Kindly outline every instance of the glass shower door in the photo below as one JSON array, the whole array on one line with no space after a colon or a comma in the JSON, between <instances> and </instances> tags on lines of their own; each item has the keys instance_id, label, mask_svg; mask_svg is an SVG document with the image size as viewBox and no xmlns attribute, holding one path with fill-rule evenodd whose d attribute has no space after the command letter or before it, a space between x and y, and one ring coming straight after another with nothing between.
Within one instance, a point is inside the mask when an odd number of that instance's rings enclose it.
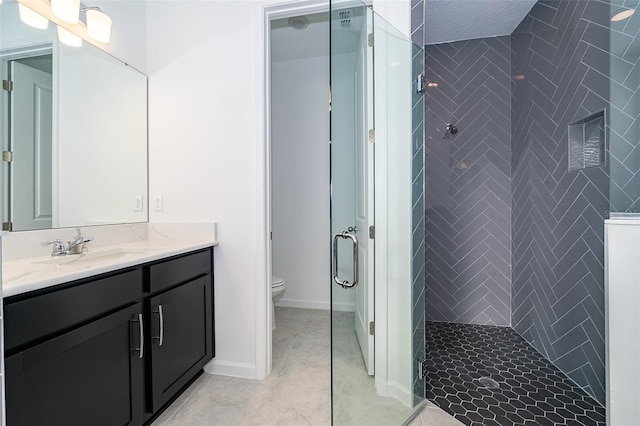
<instances>
[{"instance_id":1,"label":"glass shower door","mask_svg":"<svg viewBox=\"0 0 640 426\"><path fill-rule=\"evenodd\" d=\"M374 144L370 142L369 130L373 128L373 49L369 42L372 31L372 11L364 5L331 10L331 80L332 96L331 119L331 228L333 236L332 247L332 410L334 424L358 424L362 420L360 410L367 409L357 398L374 390L371 382L374 371L374 334L371 333L374 321L374 253L373 240L369 238L369 228L374 226L373 186Z\"/></svg>"},{"instance_id":2,"label":"glass shower door","mask_svg":"<svg viewBox=\"0 0 640 426\"><path fill-rule=\"evenodd\" d=\"M372 424L401 425L424 400L424 382L420 377L421 366L417 363L424 361L424 285L419 283L424 259L420 255L420 229L424 230L424 213L419 200L422 196L421 174L414 176L414 166L422 164L422 138L413 137L413 107L421 96L415 91L413 57L420 56L410 42L365 5L354 2L333 4L330 17L331 149L331 201L332 261L331 297L332 321L332 418L335 425Z\"/></svg>"}]
</instances>

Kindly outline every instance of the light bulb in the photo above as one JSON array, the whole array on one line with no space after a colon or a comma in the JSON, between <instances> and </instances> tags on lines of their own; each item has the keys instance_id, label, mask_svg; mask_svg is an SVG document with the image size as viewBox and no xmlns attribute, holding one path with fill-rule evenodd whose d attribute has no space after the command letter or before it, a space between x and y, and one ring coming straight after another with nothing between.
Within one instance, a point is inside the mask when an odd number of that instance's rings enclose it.
<instances>
[{"instance_id":1,"label":"light bulb","mask_svg":"<svg viewBox=\"0 0 640 426\"><path fill-rule=\"evenodd\" d=\"M112 21L110 17L101 11L93 9L86 10L87 28L87 32L90 37L99 42L108 43L110 39Z\"/></svg>"},{"instance_id":2,"label":"light bulb","mask_svg":"<svg viewBox=\"0 0 640 426\"><path fill-rule=\"evenodd\" d=\"M47 29L50 21L46 18L20 3L18 3L19 11L19 15L22 22L34 28L41 29Z\"/></svg>"},{"instance_id":3,"label":"light bulb","mask_svg":"<svg viewBox=\"0 0 640 426\"><path fill-rule=\"evenodd\" d=\"M58 40L62 43L71 47L80 47L82 44L82 38L74 34L62 27L58 25L57 32L58 36Z\"/></svg>"},{"instance_id":4,"label":"light bulb","mask_svg":"<svg viewBox=\"0 0 640 426\"><path fill-rule=\"evenodd\" d=\"M615 14L611 19L612 22L618 22L628 18L634 14L635 13L635 9L625 9Z\"/></svg>"},{"instance_id":5,"label":"light bulb","mask_svg":"<svg viewBox=\"0 0 640 426\"><path fill-rule=\"evenodd\" d=\"M61 20L65 22L72 23L77 23L79 19L80 4L80 0L51 0L51 6L53 14Z\"/></svg>"}]
</instances>

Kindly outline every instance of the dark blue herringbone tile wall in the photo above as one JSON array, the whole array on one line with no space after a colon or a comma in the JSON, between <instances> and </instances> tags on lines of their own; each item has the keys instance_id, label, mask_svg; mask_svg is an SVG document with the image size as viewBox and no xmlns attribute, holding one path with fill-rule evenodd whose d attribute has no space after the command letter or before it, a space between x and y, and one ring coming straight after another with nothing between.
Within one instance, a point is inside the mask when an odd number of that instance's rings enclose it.
<instances>
[{"instance_id":1,"label":"dark blue herringbone tile wall","mask_svg":"<svg viewBox=\"0 0 640 426\"><path fill-rule=\"evenodd\" d=\"M610 208L611 212L640 213L640 135L637 120L640 113L640 91L637 90L640 84L640 36L638 32L640 25L640 14L634 14L629 18L621 21L609 23L611 28L610 59L611 93L610 102L609 158L611 179L610 192ZM606 50L592 46L588 56L591 62L607 61ZM612 0L611 8L616 12L620 10L619 6L625 4L631 7L637 7L637 1ZM600 14L610 14L609 4L598 4Z\"/></svg>"},{"instance_id":2,"label":"dark blue herringbone tile wall","mask_svg":"<svg viewBox=\"0 0 640 426\"><path fill-rule=\"evenodd\" d=\"M427 87L425 96L426 210L426 299L428 320L489 325L510 325L511 321L511 91L510 36L425 46L426 77L428 81L438 83L437 87ZM460 130L456 135L445 134L447 123L452 123Z\"/></svg>"},{"instance_id":3,"label":"dark blue herringbone tile wall","mask_svg":"<svg viewBox=\"0 0 640 426\"><path fill-rule=\"evenodd\" d=\"M513 189L512 230L512 320L514 329L579 385L603 404L605 400L604 338L605 324L604 310L603 219L609 204L608 169L603 167L568 172L567 124L608 107L609 91L609 59L608 4L596 0L558 1L539 1L512 35L511 41L512 83L512 149L511 153Z\"/></svg>"},{"instance_id":4,"label":"dark blue herringbone tile wall","mask_svg":"<svg viewBox=\"0 0 640 426\"><path fill-rule=\"evenodd\" d=\"M413 146L412 177L413 181L412 190L412 196L413 204L412 208L413 250L412 276L413 342L413 373L414 381L413 386L416 403L422 400L425 394L425 379L420 377L418 363L424 361L426 348L425 309L425 297L424 274L425 269L424 194L424 135L423 131L424 111L424 98L417 90L417 77L424 69L423 41L424 37L424 0L412 0L411 23L413 50L412 64L413 74L413 103L412 142Z\"/></svg>"}]
</instances>

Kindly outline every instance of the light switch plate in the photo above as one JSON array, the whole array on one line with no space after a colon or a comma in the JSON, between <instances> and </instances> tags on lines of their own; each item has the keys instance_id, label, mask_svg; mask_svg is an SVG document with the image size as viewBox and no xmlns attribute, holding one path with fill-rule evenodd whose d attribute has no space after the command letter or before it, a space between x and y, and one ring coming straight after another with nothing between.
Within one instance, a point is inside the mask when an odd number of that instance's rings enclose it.
<instances>
[{"instance_id":1,"label":"light switch plate","mask_svg":"<svg viewBox=\"0 0 640 426\"><path fill-rule=\"evenodd\" d=\"M137 212L142 212L143 210L143 196L139 195L134 197L134 211Z\"/></svg>"},{"instance_id":2,"label":"light switch plate","mask_svg":"<svg viewBox=\"0 0 640 426\"><path fill-rule=\"evenodd\" d=\"M163 211L163 199L162 195L155 195L153 198L154 211L158 212Z\"/></svg>"}]
</instances>

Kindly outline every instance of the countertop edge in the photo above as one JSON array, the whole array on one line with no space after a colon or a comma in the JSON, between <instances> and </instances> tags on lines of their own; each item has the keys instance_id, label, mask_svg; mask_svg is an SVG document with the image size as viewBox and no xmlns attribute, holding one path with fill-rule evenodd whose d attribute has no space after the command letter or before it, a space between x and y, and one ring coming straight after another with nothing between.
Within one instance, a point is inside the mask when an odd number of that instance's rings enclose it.
<instances>
[{"instance_id":1,"label":"countertop edge","mask_svg":"<svg viewBox=\"0 0 640 426\"><path fill-rule=\"evenodd\" d=\"M35 278L24 282L10 283L5 284L3 277L2 296L4 299L33 291L39 290L74 281L139 265L198 250L218 246L217 241L180 241L178 247L158 250L156 249L150 253L142 253L114 262L85 269L68 271L58 274L51 275L44 278ZM24 261L13 261L15 262L28 263Z\"/></svg>"}]
</instances>

